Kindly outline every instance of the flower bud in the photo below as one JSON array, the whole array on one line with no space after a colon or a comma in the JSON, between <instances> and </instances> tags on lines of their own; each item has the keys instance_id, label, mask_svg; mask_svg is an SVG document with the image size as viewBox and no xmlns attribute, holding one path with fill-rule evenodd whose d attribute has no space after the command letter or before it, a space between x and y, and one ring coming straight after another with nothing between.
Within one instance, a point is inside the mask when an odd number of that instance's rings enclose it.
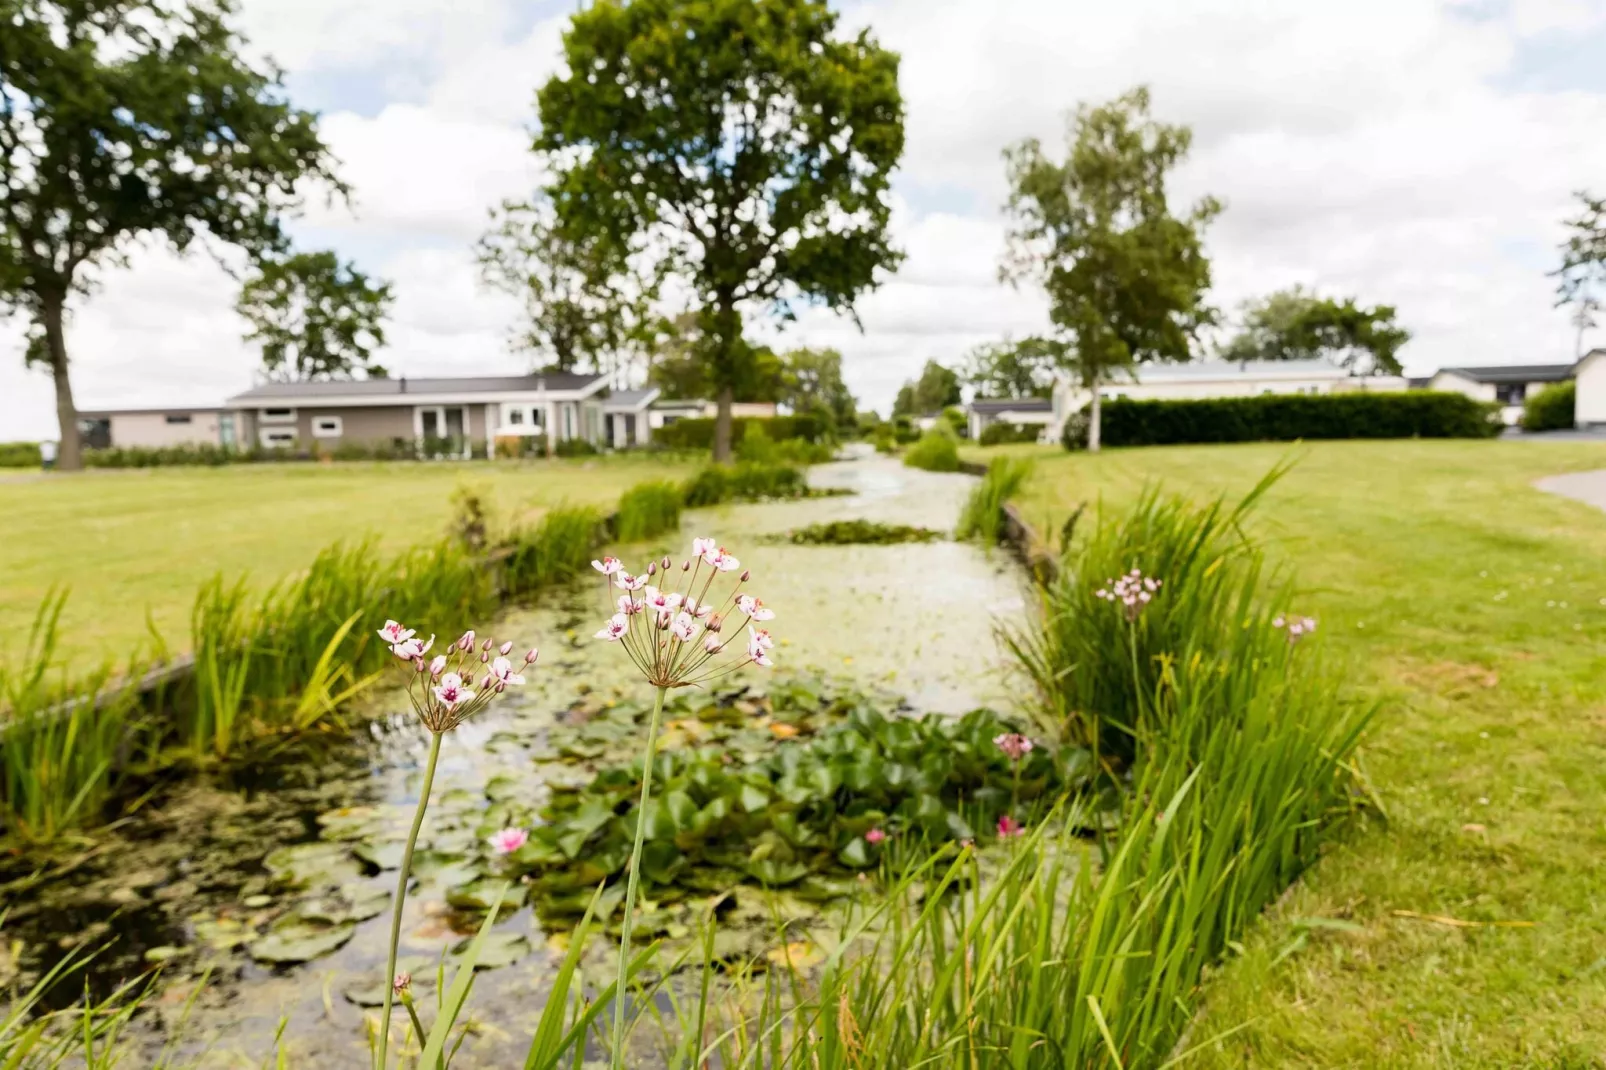
<instances>
[{"instance_id":1,"label":"flower bud","mask_svg":"<svg viewBox=\"0 0 1606 1070\"><path fill-rule=\"evenodd\" d=\"M488 673L482 678L479 689L484 690L492 687L494 683L498 682L492 674Z\"/></svg>"},{"instance_id":2,"label":"flower bud","mask_svg":"<svg viewBox=\"0 0 1606 1070\"><path fill-rule=\"evenodd\" d=\"M489 652L485 651L480 654L480 660L484 663L488 663L490 659Z\"/></svg>"},{"instance_id":3,"label":"flower bud","mask_svg":"<svg viewBox=\"0 0 1606 1070\"><path fill-rule=\"evenodd\" d=\"M708 620L705 627L708 632L714 633L718 633L722 626L722 620L719 616L715 615Z\"/></svg>"},{"instance_id":4,"label":"flower bud","mask_svg":"<svg viewBox=\"0 0 1606 1070\"><path fill-rule=\"evenodd\" d=\"M661 566L664 570L668 570L672 565L671 558L666 554L661 561Z\"/></svg>"},{"instance_id":5,"label":"flower bud","mask_svg":"<svg viewBox=\"0 0 1606 1070\"><path fill-rule=\"evenodd\" d=\"M747 582L750 578L750 570L744 570L740 575L740 582Z\"/></svg>"},{"instance_id":6,"label":"flower bud","mask_svg":"<svg viewBox=\"0 0 1606 1070\"><path fill-rule=\"evenodd\" d=\"M657 570L657 566L656 562L649 562L647 569L647 575L651 576L655 574Z\"/></svg>"},{"instance_id":7,"label":"flower bud","mask_svg":"<svg viewBox=\"0 0 1606 1070\"><path fill-rule=\"evenodd\" d=\"M471 629L464 633L457 644L461 650L466 651L470 649L473 645L475 640L475 632Z\"/></svg>"},{"instance_id":8,"label":"flower bud","mask_svg":"<svg viewBox=\"0 0 1606 1070\"><path fill-rule=\"evenodd\" d=\"M682 568L683 572L685 571L689 571L691 566L689 561L683 561Z\"/></svg>"},{"instance_id":9,"label":"flower bud","mask_svg":"<svg viewBox=\"0 0 1606 1070\"><path fill-rule=\"evenodd\" d=\"M413 658L415 666L417 672L421 673L426 671L426 665L421 656Z\"/></svg>"},{"instance_id":10,"label":"flower bud","mask_svg":"<svg viewBox=\"0 0 1606 1070\"><path fill-rule=\"evenodd\" d=\"M525 656L524 660L526 664L532 664L537 661L539 654L538 649L532 648Z\"/></svg>"},{"instance_id":11,"label":"flower bud","mask_svg":"<svg viewBox=\"0 0 1606 1070\"><path fill-rule=\"evenodd\" d=\"M493 648L494 642L494 638L487 637L484 642L481 649L487 652Z\"/></svg>"},{"instance_id":12,"label":"flower bud","mask_svg":"<svg viewBox=\"0 0 1606 1070\"><path fill-rule=\"evenodd\" d=\"M398 995L408 991L411 985L411 976L409 971L400 971L395 976L393 983L393 990Z\"/></svg>"},{"instance_id":13,"label":"flower bud","mask_svg":"<svg viewBox=\"0 0 1606 1070\"><path fill-rule=\"evenodd\" d=\"M500 646L499 653L503 656L509 655L514 645L512 641L507 641Z\"/></svg>"},{"instance_id":14,"label":"flower bud","mask_svg":"<svg viewBox=\"0 0 1606 1070\"><path fill-rule=\"evenodd\" d=\"M499 694L503 693L506 689L507 686L506 681L498 679L495 684L494 687L495 692Z\"/></svg>"}]
</instances>

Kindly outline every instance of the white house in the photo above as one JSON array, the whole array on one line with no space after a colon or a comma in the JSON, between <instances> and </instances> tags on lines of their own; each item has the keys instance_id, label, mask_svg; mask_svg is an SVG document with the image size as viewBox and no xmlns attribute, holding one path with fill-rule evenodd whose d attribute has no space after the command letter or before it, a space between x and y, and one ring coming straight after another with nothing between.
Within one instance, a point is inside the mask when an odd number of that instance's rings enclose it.
<instances>
[{"instance_id":1,"label":"white house","mask_svg":"<svg viewBox=\"0 0 1606 1070\"><path fill-rule=\"evenodd\" d=\"M1050 398L993 399L978 398L971 401L966 407L969 436L973 441L978 440L985 429L993 423L1003 423L1046 428L1054 423L1054 405Z\"/></svg>"},{"instance_id":2,"label":"white house","mask_svg":"<svg viewBox=\"0 0 1606 1070\"><path fill-rule=\"evenodd\" d=\"M1576 364L1518 365L1443 368L1420 384L1431 390L1456 392L1480 401L1500 403L1502 421L1509 426L1518 424L1527 398L1545 386L1570 379L1589 357ZM1599 388L1601 406L1606 407L1606 379ZM1606 423L1606 414L1598 419ZM1580 382L1580 394L1584 385Z\"/></svg>"},{"instance_id":3,"label":"white house","mask_svg":"<svg viewBox=\"0 0 1606 1070\"><path fill-rule=\"evenodd\" d=\"M1409 385L1405 378L1396 376L1356 376L1324 359L1230 362L1216 361L1143 365L1118 375L1100 387L1100 399L1173 400L1256 396L1268 394L1325 394L1353 391L1404 391ZM1061 437L1066 419L1088 405L1092 395L1073 377L1061 372L1054 385L1048 434L1052 441Z\"/></svg>"},{"instance_id":4,"label":"white house","mask_svg":"<svg viewBox=\"0 0 1606 1070\"><path fill-rule=\"evenodd\" d=\"M1577 427L1584 429L1606 427L1606 348L1596 348L1580 359L1571 369L1576 380L1575 421Z\"/></svg>"}]
</instances>

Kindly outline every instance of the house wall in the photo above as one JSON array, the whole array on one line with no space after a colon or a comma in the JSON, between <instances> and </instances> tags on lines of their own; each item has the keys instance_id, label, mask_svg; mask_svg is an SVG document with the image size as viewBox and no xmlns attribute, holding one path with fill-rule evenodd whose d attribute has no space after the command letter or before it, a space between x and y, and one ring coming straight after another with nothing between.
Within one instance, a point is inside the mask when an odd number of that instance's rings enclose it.
<instances>
[{"instance_id":1,"label":"house wall","mask_svg":"<svg viewBox=\"0 0 1606 1070\"><path fill-rule=\"evenodd\" d=\"M295 425L299 447L308 448L315 442L331 448L340 444L389 445L397 438L411 442L415 437L412 405L376 407L297 407ZM335 415L342 420L341 435L334 437L313 436L313 419ZM277 426L264 423L263 427Z\"/></svg>"},{"instance_id":2,"label":"house wall","mask_svg":"<svg viewBox=\"0 0 1606 1070\"><path fill-rule=\"evenodd\" d=\"M1576 382L1575 421L1579 428L1606 426L1606 352L1600 352L1585 358L1579 365L1575 376Z\"/></svg>"},{"instance_id":3,"label":"house wall","mask_svg":"<svg viewBox=\"0 0 1606 1070\"><path fill-rule=\"evenodd\" d=\"M1441 371L1433 376L1427 385L1428 390L1453 392L1462 394L1475 400L1491 402L1496 400L1495 388L1493 384L1478 382L1454 372Z\"/></svg>"},{"instance_id":4,"label":"house wall","mask_svg":"<svg viewBox=\"0 0 1606 1070\"><path fill-rule=\"evenodd\" d=\"M156 448L192 444L220 444L218 412L175 413L173 417L187 419L182 423L168 423L168 414L160 412L142 413L112 413L109 418L110 443L115 447Z\"/></svg>"}]
</instances>

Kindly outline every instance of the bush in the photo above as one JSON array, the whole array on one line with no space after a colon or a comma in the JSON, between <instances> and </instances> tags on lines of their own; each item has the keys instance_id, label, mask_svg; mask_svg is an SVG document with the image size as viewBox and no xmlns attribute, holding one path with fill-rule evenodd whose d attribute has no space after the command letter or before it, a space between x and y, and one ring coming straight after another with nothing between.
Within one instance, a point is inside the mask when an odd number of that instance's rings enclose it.
<instances>
[{"instance_id":1,"label":"bush","mask_svg":"<svg viewBox=\"0 0 1606 1070\"><path fill-rule=\"evenodd\" d=\"M569 438L558 441L555 445L553 451L555 456L565 458L599 455L600 451L595 445L582 438Z\"/></svg>"},{"instance_id":2,"label":"bush","mask_svg":"<svg viewBox=\"0 0 1606 1070\"><path fill-rule=\"evenodd\" d=\"M1017 424L994 420L983 429L977 441L980 445L985 446L1018 443L1036 443L1041 436L1043 431L1042 426L1033 424Z\"/></svg>"},{"instance_id":3,"label":"bush","mask_svg":"<svg viewBox=\"0 0 1606 1070\"><path fill-rule=\"evenodd\" d=\"M1576 386L1574 380L1548 385L1526 401L1520 423L1523 430L1532 432L1571 429L1575 427L1575 408Z\"/></svg>"},{"instance_id":4,"label":"bush","mask_svg":"<svg viewBox=\"0 0 1606 1070\"><path fill-rule=\"evenodd\" d=\"M938 426L944 426L960 439L969 437L969 420L965 411L960 405L946 407L938 416Z\"/></svg>"},{"instance_id":5,"label":"bush","mask_svg":"<svg viewBox=\"0 0 1606 1070\"><path fill-rule=\"evenodd\" d=\"M39 443L26 442L12 442L10 443L0 443L0 467L41 467L42 461Z\"/></svg>"},{"instance_id":6,"label":"bush","mask_svg":"<svg viewBox=\"0 0 1606 1070\"><path fill-rule=\"evenodd\" d=\"M813 414L799 414L788 416L780 415L769 418L732 418L732 443L744 442L749 424L759 424L770 441L777 442L798 439L808 442L818 442L826 437L818 419ZM682 418L652 432L652 444L668 449L712 450L716 420L712 418Z\"/></svg>"},{"instance_id":7,"label":"bush","mask_svg":"<svg viewBox=\"0 0 1606 1070\"><path fill-rule=\"evenodd\" d=\"M496 436L494 443L495 456L499 459L517 459L537 457L544 457L546 453L546 435L512 435Z\"/></svg>"},{"instance_id":8,"label":"bush","mask_svg":"<svg viewBox=\"0 0 1606 1070\"><path fill-rule=\"evenodd\" d=\"M1033 465L1029 458L997 457L990 462L986 474L970 494L963 509L956 532L956 539L976 538L989 545L998 543L1003 533L1004 505L1015 496L1032 471Z\"/></svg>"},{"instance_id":9,"label":"bush","mask_svg":"<svg viewBox=\"0 0 1606 1070\"><path fill-rule=\"evenodd\" d=\"M801 469L787 464L764 464L743 462L735 465L708 465L686 482L683 491L684 504L688 507L703 507L733 500L752 500L805 497L808 492L805 475Z\"/></svg>"},{"instance_id":10,"label":"bush","mask_svg":"<svg viewBox=\"0 0 1606 1070\"><path fill-rule=\"evenodd\" d=\"M1501 430L1494 405L1449 392L1414 391L1395 393L1341 393L1325 395L1277 395L1186 400L1109 400L1102 406L1102 443L1110 447L1205 443L1377 438L1479 438L1496 436ZM1086 411L1066 423L1063 441L1068 449L1080 448L1086 441Z\"/></svg>"},{"instance_id":11,"label":"bush","mask_svg":"<svg viewBox=\"0 0 1606 1070\"><path fill-rule=\"evenodd\" d=\"M683 501L681 488L669 480L642 482L624 492L619 502L615 537L622 542L632 542L647 539L678 528Z\"/></svg>"},{"instance_id":12,"label":"bush","mask_svg":"<svg viewBox=\"0 0 1606 1070\"><path fill-rule=\"evenodd\" d=\"M959 459L956 442L952 436L934 429L925 434L905 452L903 464L928 471L945 472L954 472L959 470Z\"/></svg>"}]
</instances>

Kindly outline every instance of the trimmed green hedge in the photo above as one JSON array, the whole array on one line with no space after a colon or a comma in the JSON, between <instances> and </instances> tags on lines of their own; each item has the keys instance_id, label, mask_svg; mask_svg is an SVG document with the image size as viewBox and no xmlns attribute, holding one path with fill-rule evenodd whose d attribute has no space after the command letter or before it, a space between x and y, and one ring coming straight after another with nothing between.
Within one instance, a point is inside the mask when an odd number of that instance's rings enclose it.
<instances>
[{"instance_id":1,"label":"trimmed green hedge","mask_svg":"<svg viewBox=\"0 0 1606 1070\"><path fill-rule=\"evenodd\" d=\"M1573 380L1549 385L1526 400L1520 426L1527 431L1541 431L1571 429L1576 426L1575 415L1576 385Z\"/></svg>"},{"instance_id":2,"label":"trimmed green hedge","mask_svg":"<svg viewBox=\"0 0 1606 1070\"><path fill-rule=\"evenodd\" d=\"M15 467L40 467L42 463L39 443L29 442L8 442L0 444L0 468Z\"/></svg>"},{"instance_id":3,"label":"trimmed green hedge","mask_svg":"<svg viewBox=\"0 0 1606 1070\"><path fill-rule=\"evenodd\" d=\"M1111 447L1203 443L1375 438L1478 438L1495 436L1502 430L1495 405L1450 392L1411 391L1392 393L1342 393L1326 395L1284 395L1186 400L1109 400L1102 406L1102 443ZM1086 418L1067 421L1064 443L1070 450L1084 447L1086 438Z\"/></svg>"},{"instance_id":4,"label":"trimmed green hedge","mask_svg":"<svg viewBox=\"0 0 1606 1070\"><path fill-rule=\"evenodd\" d=\"M1034 443L1043 435L1042 425L1032 424L1018 424L1000 421L994 421L983 428L977 443L983 446L1018 443Z\"/></svg>"},{"instance_id":5,"label":"trimmed green hedge","mask_svg":"<svg viewBox=\"0 0 1606 1070\"><path fill-rule=\"evenodd\" d=\"M822 429L819 421L812 413L762 418L737 417L732 420L732 445L743 442L749 422L761 425L770 440L776 442L799 439L809 442L818 442L822 436ZM712 418L683 418L652 432L652 444L669 449L712 449L716 421Z\"/></svg>"}]
</instances>

